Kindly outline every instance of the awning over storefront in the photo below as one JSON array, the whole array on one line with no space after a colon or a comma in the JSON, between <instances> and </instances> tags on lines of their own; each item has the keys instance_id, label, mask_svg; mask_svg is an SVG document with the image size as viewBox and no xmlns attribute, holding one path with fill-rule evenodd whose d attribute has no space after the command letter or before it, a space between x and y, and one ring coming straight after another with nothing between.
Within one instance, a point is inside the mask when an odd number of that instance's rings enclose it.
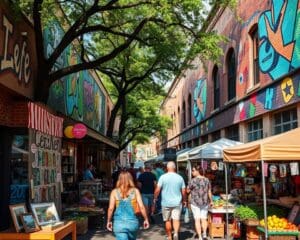
<instances>
[{"instance_id":1,"label":"awning over storefront","mask_svg":"<svg viewBox=\"0 0 300 240\"><path fill-rule=\"evenodd\" d=\"M277 135L266 138L252 142L233 147L228 148L223 150L223 157L224 161L229 162L250 162L263 160L266 161L289 161L300 160L300 128L296 128L296 129Z\"/></svg>"},{"instance_id":2,"label":"awning over storefront","mask_svg":"<svg viewBox=\"0 0 300 240\"><path fill-rule=\"evenodd\" d=\"M220 139L214 142L203 145L201 146L203 146L195 155L191 156L190 160L199 159L222 159L223 157L223 149L234 146L242 144L241 142L235 141L229 139L223 138Z\"/></svg>"}]
</instances>

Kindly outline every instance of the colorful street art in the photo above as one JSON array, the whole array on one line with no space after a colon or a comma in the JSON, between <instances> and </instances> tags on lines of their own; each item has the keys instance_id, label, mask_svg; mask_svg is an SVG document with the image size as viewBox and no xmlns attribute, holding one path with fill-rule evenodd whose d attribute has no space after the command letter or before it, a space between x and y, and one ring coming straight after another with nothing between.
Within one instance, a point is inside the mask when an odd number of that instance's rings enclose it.
<instances>
[{"instance_id":1,"label":"colorful street art","mask_svg":"<svg viewBox=\"0 0 300 240\"><path fill-rule=\"evenodd\" d=\"M65 114L75 120L83 122L93 129L94 129L104 134L105 128L105 111L106 105L105 96L97 83L89 71L85 70L67 76L53 83L51 87L48 102L48 104L56 110ZM45 40L44 45L47 56L49 56L58 44L61 38L64 33L58 22L52 22L44 31ZM61 55L55 64L53 70L59 69L65 66L72 65L81 62L75 50L72 46L68 46Z\"/></svg>"},{"instance_id":2,"label":"colorful street art","mask_svg":"<svg viewBox=\"0 0 300 240\"><path fill-rule=\"evenodd\" d=\"M300 101L300 77L299 75L292 78L290 77L285 78L282 80L258 92L253 94L246 99L240 102L236 105L230 108L214 117L206 119L202 119L201 124L196 126L188 131L184 132L180 137L180 142L185 142L195 138L215 131L243 121L248 120L261 115L269 111L274 110L280 109L288 104L292 104Z\"/></svg>"},{"instance_id":3,"label":"colorful street art","mask_svg":"<svg viewBox=\"0 0 300 240\"><path fill-rule=\"evenodd\" d=\"M261 15L258 22L260 43L259 50L259 65L262 72L267 74L274 80L286 74L300 66L300 16L298 0L273 0L271 9L264 12Z\"/></svg>"},{"instance_id":4,"label":"colorful street art","mask_svg":"<svg viewBox=\"0 0 300 240\"><path fill-rule=\"evenodd\" d=\"M205 117L206 113L207 97L207 80L204 78L202 78L196 82L196 87L195 85L193 100L194 98L193 110L193 114L195 118L197 123L201 122Z\"/></svg>"}]
</instances>

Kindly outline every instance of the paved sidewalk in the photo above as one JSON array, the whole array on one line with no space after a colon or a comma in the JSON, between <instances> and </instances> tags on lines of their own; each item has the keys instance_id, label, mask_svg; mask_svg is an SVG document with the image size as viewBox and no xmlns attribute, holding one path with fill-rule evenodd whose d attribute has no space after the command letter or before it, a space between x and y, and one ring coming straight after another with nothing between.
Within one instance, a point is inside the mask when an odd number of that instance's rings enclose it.
<instances>
[{"instance_id":1,"label":"paved sidewalk","mask_svg":"<svg viewBox=\"0 0 300 240\"><path fill-rule=\"evenodd\" d=\"M155 217L156 224L151 225L151 227L147 230L141 230L139 231L138 240L165 240L165 233L161 215L159 215ZM79 240L98 240L102 239L113 240L115 239L113 235L110 232L102 230L96 230L92 231L88 231L88 233L77 238ZM193 223L185 224L182 221L182 225L180 233L180 240L190 240L194 239L194 228Z\"/></svg>"}]
</instances>

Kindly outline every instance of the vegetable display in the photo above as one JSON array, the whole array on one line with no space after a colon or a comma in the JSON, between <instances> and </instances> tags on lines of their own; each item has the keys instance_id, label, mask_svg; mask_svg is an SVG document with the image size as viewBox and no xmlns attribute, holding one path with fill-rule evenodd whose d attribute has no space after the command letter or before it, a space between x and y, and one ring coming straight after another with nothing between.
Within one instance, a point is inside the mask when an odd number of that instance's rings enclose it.
<instances>
[{"instance_id":1,"label":"vegetable display","mask_svg":"<svg viewBox=\"0 0 300 240\"><path fill-rule=\"evenodd\" d=\"M236 207L235 212L235 217L240 219L242 221L252 218L257 219L262 219L264 216L263 206L254 205L250 207L241 205L241 206ZM272 205L267 207L267 212L268 216L276 215L277 216L280 218L286 217L286 212L281 208Z\"/></svg>"}]
</instances>

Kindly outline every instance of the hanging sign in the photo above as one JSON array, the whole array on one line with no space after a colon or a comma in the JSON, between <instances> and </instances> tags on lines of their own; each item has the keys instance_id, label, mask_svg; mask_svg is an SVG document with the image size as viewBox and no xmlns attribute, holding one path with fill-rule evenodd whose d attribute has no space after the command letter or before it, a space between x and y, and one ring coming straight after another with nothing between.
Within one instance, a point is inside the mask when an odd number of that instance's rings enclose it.
<instances>
[{"instance_id":1,"label":"hanging sign","mask_svg":"<svg viewBox=\"0 0 300 240\"><path fill-rule=\"evenodd\" d=\"M74 137L74 138L79 139L84 138L87 133L87 129L85 125L81 123L77 123L79 124L76 124L73 126L72 133Z\"/></svg>"},{"instance_id":2,"label":"hanging sign","mask_svg":"<svg viewBox=\"0 0 300 240\"><path fill-rule=\"evenodd\" d=\"M28 120L28 128L34 129L46 134L57 137L62 137L63 123L63 118L55 116L42 107L34 103L30 102L28 104L29 119Z\"/></svg>"},{"instance_id":3,"label":"hanging sign","mask_svg":"<svg viewBox=\"0 0 300 240\"><path fill-rule=\"evenodd\" d=\"M74 138L73 131L73 126L67 126L64 130L64 135L68 138Z\"/></svg>"}]
</instances>

